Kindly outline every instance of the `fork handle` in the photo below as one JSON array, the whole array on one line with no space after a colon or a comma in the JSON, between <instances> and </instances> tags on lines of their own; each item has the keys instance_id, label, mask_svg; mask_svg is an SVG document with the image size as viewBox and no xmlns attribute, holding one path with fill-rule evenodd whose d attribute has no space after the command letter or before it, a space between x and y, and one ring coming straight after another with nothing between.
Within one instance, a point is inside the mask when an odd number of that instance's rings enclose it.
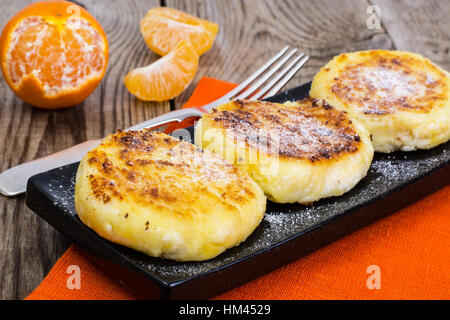
<instances>
[{"instance_id":1,"label":"fork handle","mask_svg":"<svg viewBox=\"0 0 450 320\"><path fill-rule=\"evenodd\" d=\"M71 147L50 155L28 162L13 167L5 171L0 174L0 194L9 197L15 196L25 192L27 183L29 178L36 174L60 167L66 165L80 161L85 154L93 148L101 143L101 139L97 140L90 140ZM146 128L155 128L174 121L180 122L191 117L199 117L203 114L200 110L192 108L176 110L141 123L125 130L140 130Z\"/></svg>"}]
</instances>

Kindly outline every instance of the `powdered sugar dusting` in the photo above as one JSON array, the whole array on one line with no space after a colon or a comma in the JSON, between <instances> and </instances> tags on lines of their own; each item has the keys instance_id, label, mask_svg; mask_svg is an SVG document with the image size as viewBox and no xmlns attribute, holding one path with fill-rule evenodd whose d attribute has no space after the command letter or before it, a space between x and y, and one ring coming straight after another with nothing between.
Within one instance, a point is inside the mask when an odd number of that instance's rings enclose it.
<instances>
[{"instance_id":1,"label":"powdered sugar dusting","mask_svg":"<svg viewBox=\"0 0 450 320\"><path fill-rule=\"evenodd\" d=\"M446 76L433 65L427 65L427 71L423 71L425 62L417 59L403 59L396 56L388 57L376 56L370 56L370 60L357 64L347 66L334 81L332 92L348 103L356 105L362 109L364 113L381 115L391 113L397 110L414 110L427 111L435 104L447 99L446 93L447 87L442 78Z\"/></svg>"},{"instance_id":2,"label":"powdered sugar dusting","mask_svg":"<svg viewBox=\"0 0 450 320\"><path fill-rule=\"evenodd\" d=\"M130 260L141 268L167 281L174 281L192 277L224 267L231 263L267 249L277 245L281 242L304 233L320 224L336 217L358 206L362 206L376 198L391 192L415 179L419 178L442 166L450 164L450 142L430 150L417 151L408 153L398 152L391 154L377 154L367 176L354 189L340 197L331 198L320 201L311 206L304 206L296 204L277 204L268 202L265 218L260 225L248 239L239 246L228 250L214 259L203 262L190 262L182 263L161 259L148 257L132 250L115 244L111 244L126 260ZM73 203L75 176L77 165L72 165L56 169L44 174L35 182L43 186L45 195L66 215L78 220Z\"/></svg>"},{"instance_id":3,"label":"powdered sugar dusting","mask_svg":"<svg viewBox=\"0 0 450 320\"><path fill-rule=\"evenodd\" d=\"M227 137L232 137L238 141L243 141L250 147L268 154L283 156L314 161L323 158L328 159L346 152L356 152L360 139L349 118L342 112L336 110L322 100L316 99L305 99L294 103L288 103L284 105L244 100L231 103L220 107L215 112L206 115L218 125L225 128Z\"/></svg>"}]
</instances>

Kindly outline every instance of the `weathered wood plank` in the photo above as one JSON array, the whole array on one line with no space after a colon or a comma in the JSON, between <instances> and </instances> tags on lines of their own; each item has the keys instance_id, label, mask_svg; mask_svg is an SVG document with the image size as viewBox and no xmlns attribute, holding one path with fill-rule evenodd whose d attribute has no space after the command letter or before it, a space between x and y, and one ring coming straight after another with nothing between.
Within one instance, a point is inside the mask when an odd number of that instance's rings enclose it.
<instances>
[{"instance_id":1,"label":"weathered wood plank","mask_svg":"<svg viewBox=\"0 0 450 320\"><path fill-rule=\"evenodd\" d=\"M110 45L110 59L106 75L99 87L85 102L73 108L55 111L42 110L30 107L14 96L1 76L0 83L0 154L1 159L0 170L58 151L88 139L99 138L120 128L124 128L169 111L170 103L150 103L139 101L128 93L123 83L123 78L127 72L133 68L146 65L158 58L149 50L139 32L139 21L149 8L160 4L159 0L114 1L104 0L77 0L83 5L97 18L104 28ZM22 298L36 287L57 259L68 246L68 242L58 233L24 206L23 196L17 199L6 199L0 196L0 299ZM2 28L15 13L33 1L23 0L17 1L1 0L0 27Z\"/></svg>"},{"instance_id":2,"label":"weathered wood plank","mask_svg":"<svg viewBox=\"0 0 450 320\"><path fill-rule=\"evenodd\" d=\"M450 70L450 21L448 17L450 16L450 2L437 0L427 1L421 1L417 0L409 1L404 0L400 1L374 0L373 3L379 6L381 14L381 19L392 39L396 49L416 52L424 55L447 70Z\"/></svg>"},{"instance_id":3,"label":"weathered wood plank","mask_svg":"<svg viewBox=\"0 0 450 320\"><path fill-rule=\"evenodd\" d=\"M177 8L219 24L220 30L213 48L201 57L199 71L192 85L176 99L176 106L180 107L187 99L201 76L216 77L226 81L239 82L246 78L274 54L286 45L297 47L312 57L308 62L286 87L292 87L310 81L319 68L336 54L347 51L375 48L391 48L390 40L383 30L369 30L366 25L368 2L356 0L340 0L338 6L335 0L310 0L306 1L284 0L277 1L267 0L206 0L200 1L178 0L166 0L167 6Z\"/></svg>"}]
</instances>

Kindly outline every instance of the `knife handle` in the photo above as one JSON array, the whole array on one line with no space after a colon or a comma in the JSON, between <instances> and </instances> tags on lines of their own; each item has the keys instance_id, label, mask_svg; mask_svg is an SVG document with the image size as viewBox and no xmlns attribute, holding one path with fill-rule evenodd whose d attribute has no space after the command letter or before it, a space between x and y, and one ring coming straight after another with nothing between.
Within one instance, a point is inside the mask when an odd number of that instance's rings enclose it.
<instances>
[{"instance_id":1,"label":"knife handle","mask_svg":"<svg viewBox=\"0 0 450 320\"><path fill-rule=\"evenodd\" d=\"M80 161L83 156L90 150L99 144L100 144L101 140L90 140L50 155L28 162L13 167L5 171L0 174L0 193L5 196L10 197L18 195L25 192L27 183L29 178L36 174L76 162Z\"/></svg>"}]
</instances>

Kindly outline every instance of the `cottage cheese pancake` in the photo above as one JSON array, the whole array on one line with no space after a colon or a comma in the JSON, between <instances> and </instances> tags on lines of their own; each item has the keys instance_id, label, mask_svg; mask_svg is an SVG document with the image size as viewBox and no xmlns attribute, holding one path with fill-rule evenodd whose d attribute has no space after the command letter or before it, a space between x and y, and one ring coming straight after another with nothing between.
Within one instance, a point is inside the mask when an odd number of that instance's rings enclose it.
<instances>
[{"instance_id":1,"label":"cottage cheese pancake","mask_svg":"<svg viewBox=\"0 0 450 320\"><path fill-rule=\"evenodd\" d=\"M76 176L75 201L76 209L81 221L91 228L101 236L113 242L135 249L151 256L183 261L194 260L198 261L213 258L228 248L238 245L249 236L262 220L265 209L266 199L263 192L253 180L235 166L207 152L204 152L193 145L173 138L164 134L145 130L121 132L109 136L97 147L92 150L82 159Z\"/></svg>"},{"instance_id":2,"label":"cottage cheese pancake","mask_svg":"<svg viewBox=\"0 0 450 320\"><path fill-rule=\"evenodd\" d=\"M345 113L336 110L325 102L317 99L307 99L293 103L279 104L266 102L242 100L225 104L204 115L196 127L195 137L196 143L203 148L214 152L231 161L247 172L262 188L270 200L281 203L310 203L325 197L341 195L351 189L366 175L373 156L373 149L369 135L365 128L347 117Z\"/></svg>"},{"instance_id":3,"label":"cottage cheese pancake","mask_svg":"<svg viewBox=\"0 0 450 320\"><path fill-rule=\"evenodd\" d=\"M338 109L348 111L351 116L361 121L367 128L373 136L375 151L388 152L399 150L407 151L430 148L450 140L450 80L449 73L435 65L427 59L417 54L407 52L375 50L342 54L336 57L323 67L315 77L312 84L311 93L312 97L324 99Z\"/></svg>"}]
</instances>

